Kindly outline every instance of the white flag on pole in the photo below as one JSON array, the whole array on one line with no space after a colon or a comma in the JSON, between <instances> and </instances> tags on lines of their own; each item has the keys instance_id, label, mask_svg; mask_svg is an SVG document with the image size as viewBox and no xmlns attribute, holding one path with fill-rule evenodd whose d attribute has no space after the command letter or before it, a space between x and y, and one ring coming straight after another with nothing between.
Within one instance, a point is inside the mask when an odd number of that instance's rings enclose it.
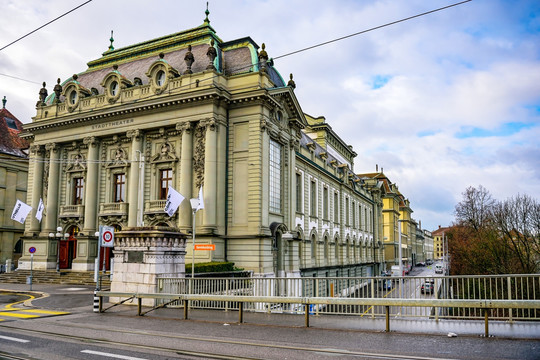
<instances>
[{"instance_id":1,"label":"white flag on pole","mask_svg":"<svg viewBox=\"0 0 540 360\"><path fill-rule=\"evenodd\" d=\"M173 216L176 211L181 203L184 199L184 196L183 196L173 188L170 185L168 189L168 194L166 204L164 210L169 216Z\"/></svg>"},{"instance_id":2,"label":"white flag on pole","mask_svg":"<svg viewBox=\"0 0 540 360\"><path fill-rule=\"evenodd\" d=\"M44 210L44 206L42 198L40 198L39 204L37 209L35 217L41 222L42 218L43 210Z\"/></svg>"},{"instance_id":3,"label":"white flag on pole","mask_svg":"<svg viewBox=\"0 0 540 360\"><path fill-rule=\"evenodd\" d=\"M26 218L32 209L32 207L19 200L18 199L13 210L12 214L11 219L16 221L22 224L24 224Z\"/></svg>"},{"instance_id":4,"label":"white flag on pole","mask_svg":"<svg viewBox=\"0 0 540 360\"><path fill-rule=\"evenodd\" d=\"M199 204L196 210L198 211L199 210L204 209L203 191L203 187L201 185L199 192L198 199L199 197Z\"/></svg>"}]
</instances>

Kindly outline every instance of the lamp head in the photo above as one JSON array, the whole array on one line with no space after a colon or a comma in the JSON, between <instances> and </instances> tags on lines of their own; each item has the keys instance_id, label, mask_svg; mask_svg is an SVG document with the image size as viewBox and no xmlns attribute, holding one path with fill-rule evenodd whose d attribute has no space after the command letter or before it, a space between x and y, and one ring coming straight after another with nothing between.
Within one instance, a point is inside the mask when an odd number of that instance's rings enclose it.
<instances>
[{"instance_id":1,"label":"lamp head","mask_svg":"<svg viewBox=\"0 0 540 360\"><path fill-rule=\"evenodd\" d=\"M58 231L56 232L62 232L62 227L60 226L58 226L56 230Z\"/></svg>"},{"instance_id":2,"label":"lamp head","mask_svg":"<svg viewBox=\"0 0 540 360\"><path fill-rule=\"evenodd\" d=\"M190 198L191 207L194 212L198 207L200 202L200 200L198 198L192 198L191 200Z\"/></svg>"}]
</instances>

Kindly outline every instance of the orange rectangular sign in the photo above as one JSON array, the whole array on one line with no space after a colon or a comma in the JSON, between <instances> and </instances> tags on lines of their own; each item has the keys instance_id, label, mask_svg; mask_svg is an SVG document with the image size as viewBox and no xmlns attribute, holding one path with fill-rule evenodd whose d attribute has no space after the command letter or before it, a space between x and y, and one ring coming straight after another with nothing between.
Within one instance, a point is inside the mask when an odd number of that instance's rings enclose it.
<instances>
[{"instance_id":1,"label":"orange rectangular sign","mask_svg":"<svg viewBox=\"0 0 540 360\"><path fill-rule=\"evenodd\" d=\"M211 251L215 250L215 244L195 244L195 250L211 250Z\"/></svg>"}]
</instances>

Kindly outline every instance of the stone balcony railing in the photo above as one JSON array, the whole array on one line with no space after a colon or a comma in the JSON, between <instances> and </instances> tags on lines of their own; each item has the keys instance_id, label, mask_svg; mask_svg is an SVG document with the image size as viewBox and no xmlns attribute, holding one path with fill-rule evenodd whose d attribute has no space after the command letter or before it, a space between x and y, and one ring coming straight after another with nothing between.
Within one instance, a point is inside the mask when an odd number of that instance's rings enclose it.
<instances>
[{"instance_id":1,"label":"stone balcony railing","mask_svg":"<svg viewBox=\"0 0 540 360\"><path fill-rule=\"evenodd\" d=\"M60 207L60 217L80 217L84 216L84 205L65 205Z\"/></svg>"},{"instance_id":2,"label":"stone balcony railing","mask_svg":"<svg viewBox=\"0 0 540 360\"><path fill-rule=\"evenodd\" d=\"M100 204L99 215L127 215L129 206L129 204L124 202L117 202L113 203L104 203Z\"/></svg>"},{"instance_id":3,"label":"stone balcony railing","mask_svg":"<svg viewBox=\"0 0 540 360\"><path fill-rule=\"evenodd\" d=\"M166 200L151 200L146 202L145 203L145 213L164 213L165 203L166 205Z\"/></svg>"}]
</instances>

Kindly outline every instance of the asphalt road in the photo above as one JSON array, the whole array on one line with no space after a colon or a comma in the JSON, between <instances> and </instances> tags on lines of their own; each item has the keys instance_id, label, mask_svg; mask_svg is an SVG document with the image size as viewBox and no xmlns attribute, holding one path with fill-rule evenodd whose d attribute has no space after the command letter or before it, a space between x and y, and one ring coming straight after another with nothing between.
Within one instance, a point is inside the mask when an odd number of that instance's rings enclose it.
<instances>
[{"instance_id":1,"label":"asphalt road","mask_svg":"<svg viewBox=\"0 0 540 360\"><path fill-rule=\"evenodd\" d=\"M190 311L190 320L183 320L182 309L159 309L143 317L136 316L136 306L117 306L101 314L92 312L93 287L50 286L42 288L33 289L45 292L42 296L24 304L19 302L14 308L70 312L66 315L44 315L33 318L0 321L0 352L15 354L21 359L213 359L219 353L222 359L444 359L537 359L540 352L540 334L532 339L511 339L502 337L486 338L468 335L449 337L444 333L431 334L420 328L415 333L394 331L387 333L380 331L364 330L354 326L365 321L349 317L312 317L310 328L303 328L303 316L253 313L245 314L245 324L237 324L237 312L205 311ZM13 295L14 291L4 295L0 294L0 306L5 307L11 302L23 300L29 294ZM0 284L0 289L12 285ZM411 322L410 331L416 326ZM12 290L24 291L22 287Z\"/></svg>"}]
</instances>

